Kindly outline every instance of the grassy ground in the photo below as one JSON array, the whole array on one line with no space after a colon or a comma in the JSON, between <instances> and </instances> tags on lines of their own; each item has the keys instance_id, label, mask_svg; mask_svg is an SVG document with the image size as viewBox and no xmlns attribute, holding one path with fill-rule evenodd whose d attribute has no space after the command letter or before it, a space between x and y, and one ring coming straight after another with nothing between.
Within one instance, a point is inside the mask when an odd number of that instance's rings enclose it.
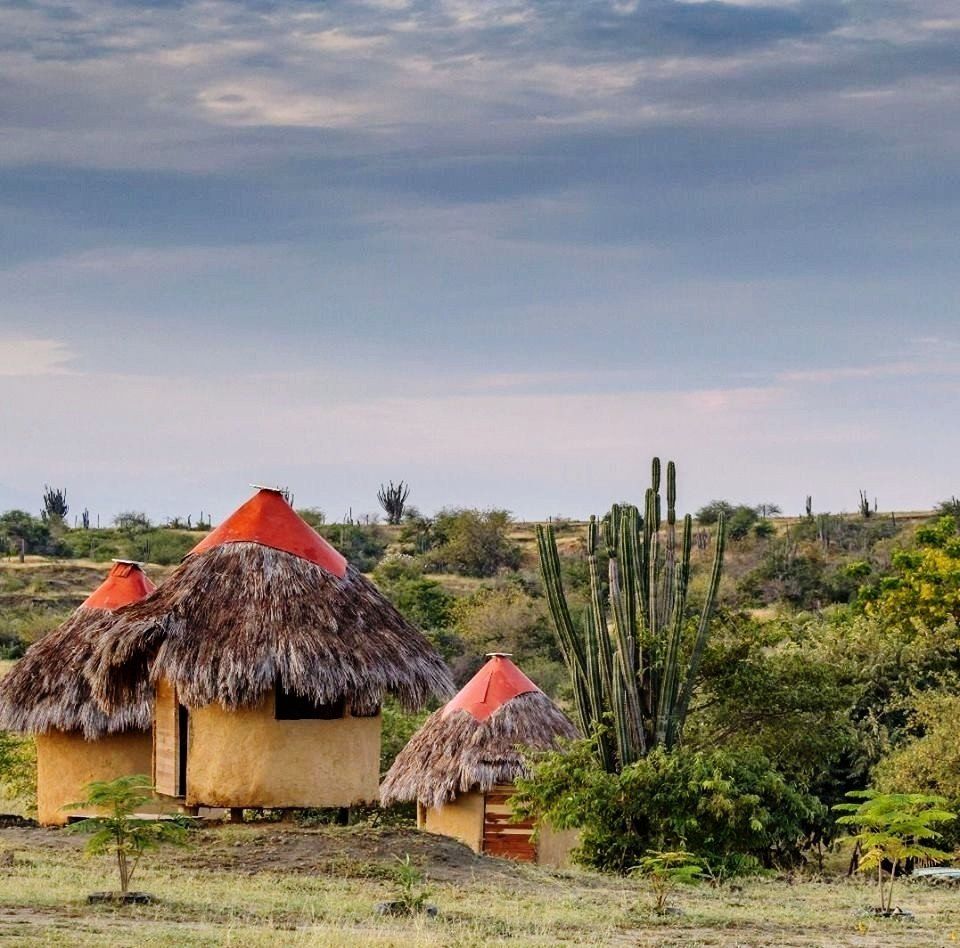
<instances>
[{"instance_id":1,"label":"grassy ground","mask_svg":"<svg viewBox=\"0 0 960 948\"><path fill-rule=\"evenodd\" d=\"M118 909L85 904L86 893L114 886L110 863L81 854L82 839L61 831L9 828L0 832L0 942L19 945L176 946L238 945L247 946L553 946L557 945L690 946L946 946L955 944L960 933L960 903L955 892L915 883L903 884L898 901L916 912L915 920L876 920L857 915L875 896L865 883L761 880L726 889L697 888L678 893L674 901L681 914L658 917L650 913L650 898L639 883L580 872L554 872L478 857L451 841L410 830L364 828L303 830L287 826L261 825L204 830L189 851L167 850L151 857L134 885L161 898L157 904ZM408 852L430 877L431 900L440 910L439 918L394 919L375 916L375 903L396 896L396 855Z\"/></svg>"}]
</instances>

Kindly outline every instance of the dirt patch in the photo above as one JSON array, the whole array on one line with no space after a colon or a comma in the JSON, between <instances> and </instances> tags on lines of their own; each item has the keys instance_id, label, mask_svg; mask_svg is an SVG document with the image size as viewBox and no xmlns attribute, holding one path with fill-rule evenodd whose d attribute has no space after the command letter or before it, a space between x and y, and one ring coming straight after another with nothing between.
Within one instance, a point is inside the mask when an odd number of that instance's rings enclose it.
<instances>
[{"instance_id":1,"label":"dirt patch","mask_svg":"<svg viewBox=\"0 0 960 948\"><path fill-rule=\"evenodd\" d=\"M411 860L435 881L457 884L478 880L522 886L533 867L479 855L455 840L409 828L365 826L303 828L284 824L214 825L199 830L187 850L166 850L166 860L183 867L240 873L326 874L360 878L391 878L399 859L409 853ZM55 828L44 828L26 824L0 826L0 850L23 850L38 849L78 851L85 845L85 837Z\"/></svg>"},{"instance_id":2,"label":"dirt patch","mask_svg":"<svg viewBox=\"0 0 960 948\"><path fill-rule=\"evenodd\" d=\"M0 829L0 849L10 850L25 849L36 849L79 850L84 846L86 839L75 834L65 832L58 828L43 828L25 821L19 825L3 825Z\"/></svg>"},{"instance_id":3,"label":"dirt patch","mask_svg":"<svg viewBox=\"0 0 960 948\"><path fill-rule=\"evenodd\" d=\"M502 860L479 856L458 841L412 829L368 826L304 828L271 825L262 826L209 828L201 830L195 848L174 857L177 863L190 867L253 874L263 872L291 874L334 874L346 877L381 878L390 876L395 870L397 859L409 854L412 861L438 882L462 883L477 879L518 882L527 868Z\"/></svg>"}]
</instances>

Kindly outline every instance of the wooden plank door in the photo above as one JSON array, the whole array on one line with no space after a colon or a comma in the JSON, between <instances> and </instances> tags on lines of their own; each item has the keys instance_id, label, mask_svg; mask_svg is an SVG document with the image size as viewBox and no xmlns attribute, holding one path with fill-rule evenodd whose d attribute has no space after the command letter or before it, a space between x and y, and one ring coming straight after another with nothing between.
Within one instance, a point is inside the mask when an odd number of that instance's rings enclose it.
<instances>
[{"instance_id":1,"label":"wooden plank door","mask_svg":"<svg viewBox=\"0 0 960 948\"><path fill-rule=\"evenodd\" d=\"M507 802L516 790L512 785L501 785L493 788L485 795L484 801L483 852L488 855L523 861L536 861L537 851L531 839L534 827L532 821L511 822L512 809Z\"/></svg>"},{"instance_id":2,"label":"wooden plank door","mask_svg":"<svg viewBox=\"0 0 960 948\"><path fill-rule=\"evenodd\" d=\"M174 689L168 682L162 681L158 684L155 701L153 753L154 767L154 785L158 793L173 797L179 796L180 759L179 706Z\"/></svg>"}]
</instances>

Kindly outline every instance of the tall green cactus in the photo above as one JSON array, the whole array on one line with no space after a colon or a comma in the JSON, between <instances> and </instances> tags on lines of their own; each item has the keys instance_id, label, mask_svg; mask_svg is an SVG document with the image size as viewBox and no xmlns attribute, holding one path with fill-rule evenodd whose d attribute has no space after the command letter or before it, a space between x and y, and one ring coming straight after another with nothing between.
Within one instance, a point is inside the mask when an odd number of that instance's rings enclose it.
<instances>
[{"instance_id":1,"label":"tall green cactus","mask_svg":"<svg viewBox=\"0 0 960 948\"><path fill-rule=\"evenodd\" d=\"M601 523L590 518L586 540L591 596L580 628L573 620L562 583L560 560L552 525L539 525L537 534L543 580L563 656L571 675L577 712L584 734L598 733L598 752L604 767L613 771L641 758L654 746L673 747L680 739L689 708L694 682L704 653L721 574L726 530L722 513L718 523L713 564L707 594L695 628L688 620L687 604L692 544L692 518L684 516L678 544L676 506L676 467L671 460L666 469L666 523L662 522L660 459L653 458L651 485L646 492L643 516L633 505L615 505ZM608 559L606 583L601 576L598 555L601 537Z\"/></svg>"}]
</instances>

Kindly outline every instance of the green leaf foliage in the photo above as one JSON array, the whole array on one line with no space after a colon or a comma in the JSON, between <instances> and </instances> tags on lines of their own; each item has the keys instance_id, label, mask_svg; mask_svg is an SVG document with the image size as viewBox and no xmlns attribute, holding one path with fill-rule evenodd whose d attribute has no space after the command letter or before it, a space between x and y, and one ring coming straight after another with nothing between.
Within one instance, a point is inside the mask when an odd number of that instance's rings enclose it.
<instances>
[{"instance_id":1,"label":"green leaf foliage","mask_svg":"<svg viewBox=\"0 0 960 948\"><path fill-rule=\"evenodd\" d=\"M604 770L595 757L591 740L576 741L564 751L536 756L531 779L518 781L517 811L560 828L581 828L581 844L575 858L586 866L623 873L640 864L649 851L689 851L717 876L750 865L770 866L794 862L810 825L822 817L823 808L815 798L794 788L757 751L666 749L657 748L616 774Z\"/></svg>"},{"instance_id":2,"label":"green leaf foliage","mask_svg":"<svg viewBox=\"0 0 960 948\"><path fill-rule=\"evenodd\" d=\"M947 801L941 796L915 793L882 793L876 789L848 792L851 802L834 805L833 810L844 815L837 817L837 823L853 828L852 840L860 847L859 870L866 873L876 871L881 912L891 912L893 887L898 868L904 866L908 860L922 860L928 863L942 862L949 854L931 844L943 837L936 825L954 821L957 815L943 808Z\"/></svg>"},{"instance_id":3,"label":"green leaf foliage","mask_svg":"<svg viewBox=\"0 0 960 948\"><path fill-rule=\"evenodd\" d=\"M135 813L152 799L153 789L150 778L144 775L129 775L106 781L94 781L86 785L86 795L83 800L65 805L66 810L95 809L102 811L103 815L87 818L71 824L66 829L71 832L90 834L85 851L91 855L111 854L117 861L121 893L128 893L130 882L144 853L164 843L182 845L187 842L187 829L181 821L169 819L136 817Z\"/></svg>"}]
</instances>

